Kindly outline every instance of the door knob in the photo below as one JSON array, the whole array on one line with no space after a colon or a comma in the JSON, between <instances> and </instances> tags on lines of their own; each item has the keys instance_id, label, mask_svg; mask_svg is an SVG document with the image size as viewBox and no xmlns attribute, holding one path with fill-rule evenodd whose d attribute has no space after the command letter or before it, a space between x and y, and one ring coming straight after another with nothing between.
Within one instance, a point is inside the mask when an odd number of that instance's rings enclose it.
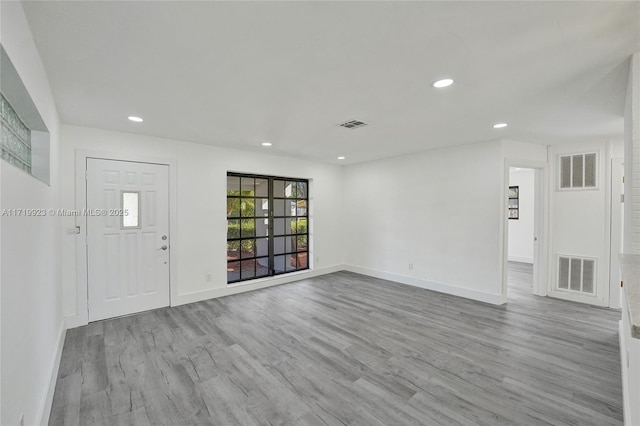
<instances>
[{"instance_id":1,"label":"door knob","mask_svg":"<svg viewBox=\"0 0 640 426\"><path fill-rule=\"evenodd\" d=\"M167 250L168 248L168 246L166 245L161 246L158 250Z\"/></svg>"}]
</instances>

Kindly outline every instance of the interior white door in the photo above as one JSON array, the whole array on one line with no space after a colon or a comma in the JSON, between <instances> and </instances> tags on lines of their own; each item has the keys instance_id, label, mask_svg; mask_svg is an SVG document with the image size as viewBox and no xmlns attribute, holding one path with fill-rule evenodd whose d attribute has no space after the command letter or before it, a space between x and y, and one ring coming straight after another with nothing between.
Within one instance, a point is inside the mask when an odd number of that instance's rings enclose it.
<instances>
[{"instance_id":1,"label":"interior white door","mask_svg":"<svg viewBox=\"0 0 640 426\"><path fill-rule=\"evenodd\" d=\"M87 158L87 245L89 322L167 306L170 302L169 262L170 250L169 227L169 174L167 165Z\"/></svg>"}]
</instances>

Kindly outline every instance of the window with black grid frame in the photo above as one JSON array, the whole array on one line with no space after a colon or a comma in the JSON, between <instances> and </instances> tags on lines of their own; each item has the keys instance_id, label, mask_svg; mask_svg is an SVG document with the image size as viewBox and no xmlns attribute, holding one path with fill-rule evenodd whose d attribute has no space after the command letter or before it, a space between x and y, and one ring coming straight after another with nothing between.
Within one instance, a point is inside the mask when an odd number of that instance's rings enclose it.
<instances>
[{"instance_id":1,"label":"window with black grid frame","mask_svg":"<svg viewBox=\"0 0 640 426\"><path fill-rule=\"evenodd\" d=\"M232 283L308 269L308 180L233 173L228 173L227 178L227 282Z\"/></svg>"}]
</instances>

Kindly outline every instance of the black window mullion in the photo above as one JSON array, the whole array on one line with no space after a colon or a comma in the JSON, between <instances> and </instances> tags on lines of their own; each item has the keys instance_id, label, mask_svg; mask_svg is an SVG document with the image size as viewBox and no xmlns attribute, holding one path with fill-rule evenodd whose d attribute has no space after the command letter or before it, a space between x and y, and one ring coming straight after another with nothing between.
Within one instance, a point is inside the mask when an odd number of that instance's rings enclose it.
<instances>
[{"instance_id":1,"label":"black window mullion","mask_svg":"<svg viewBox=\"0 0 640 426\"><path fill-rule=\"evenodd\" d=\"M268 180L268 186L269 208L268 212L269 224L268 252L269 258L269 275L272 276L275 274L274 245L274 191L273 186L274 178L270 177Z\"/></svg>"}]
</instances>

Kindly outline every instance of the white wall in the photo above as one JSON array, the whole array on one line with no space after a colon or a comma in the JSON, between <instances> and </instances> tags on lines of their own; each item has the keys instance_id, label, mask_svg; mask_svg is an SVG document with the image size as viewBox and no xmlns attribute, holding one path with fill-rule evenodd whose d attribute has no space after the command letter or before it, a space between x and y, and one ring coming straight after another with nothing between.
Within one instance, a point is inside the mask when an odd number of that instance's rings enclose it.
<instances>
[{"instance_id":1,"label":"white wall","mask_svg":"<svg viewBox=\"0 0 640 426\"><path fill-rule=\"evenodd\" d=\"M509 186L519 186L519 220L508 220L508 259L512 261L529 263L533 263L534 251L533 239L534 235L534 170L523 168L510 168L509 177Z\"/></svg>"},{"instance_id":2,"label":"white wall","mask_svg":"<svg viewBox=\"0 0 640 426\"><path fill-rule=\"evenodd\" d=\"M624 169L625 180L624 185L625 200L624 207L624 228L623 232L624 252L628 254L640 254L640 185L640 132L640 51L631 57L625 111L624 150L625 154ZM625 424L630 425L640 424L640 341L631 337L628 326L629 318L626 311L628 307L625 293L623 304L623 317L620 330L621 352Z\"/></svg>"},{"instance_id":3,"label":"white wall","mask_svg":"<svg viewBox=\"0 0 640 426\"><path fill-rule=\"evenodd\" d=\"M238 287L228 287L226 281L226 172L231 171L310 179L312 250L314 272L319 273L342 269L345 238L343 224L346 215L341 207L343 199L343 167L268 154L226 149L184 142L95 129L64 125L61 132L62 148L62 207L71 209L85 207L75 205L75 191L74 178L76 150L90 150L136 157L143 156L175 161L177 165L177 229L171 229L172 256L177 263L176 279L172 284L172 291L176 296L171 303L175 305L262 287L269 284L303 278L306 274L286 276L277 279L257 281ZM76 235L63 235L64 308L71 325L82 325L86 302L77 296L81 291L76 269ZM84 222L81 218L63 217L63 228L72 228L77 224L84 230ZM206 282L205 275L211 273L213 282Z\"/></svg>"},{"instance_id":4,"label":"white wall","mask_svg":"<svg viewBox=\"0 0 640 426\"><path fill-rule=\"evenodd\" d=\"M624 150L625 156L624 169L625 181L624 190L626 197L624 208L624 252L630 254L640 254L640 192L638 187L640 183L640 51L632 56L630 63L628 86L626 95L625 109Z\"/></svg>"},{"instance_id":5,"label":"white wall","mask_svg":"<svg viewBox=\"0 0 640 426\"><path fill-rule=\"evenodd\" d=\"M1 373L1 425L16 425L24 414L24 424L31 425L47 420L57 371L59 351L64 334L62 312L59 250L60 246L60 233L59 220L53 217L15 217L3 216L1 220L1 337L2 358ZM59 204L59 169L58 118L48 81L30 33L20 2L1 2L0 39L47 126L51 135L51 187L4 162L0 167L1 205L3 209L34 208L57 208Z\"/></svg>"},{"instance_id":6,"label":"white wall","mask_svg":"<svg viewBox=\"0 0 640 426\"><path fill-rule=\"evenodd\" d=\"M500 140L443 149L350 166L345 169L345 197L342 212L348 231L346 262L351 270L493 303L500 303L502 265L501 248L503 211L503 159Z\"/></svg>"}]
</instances>

